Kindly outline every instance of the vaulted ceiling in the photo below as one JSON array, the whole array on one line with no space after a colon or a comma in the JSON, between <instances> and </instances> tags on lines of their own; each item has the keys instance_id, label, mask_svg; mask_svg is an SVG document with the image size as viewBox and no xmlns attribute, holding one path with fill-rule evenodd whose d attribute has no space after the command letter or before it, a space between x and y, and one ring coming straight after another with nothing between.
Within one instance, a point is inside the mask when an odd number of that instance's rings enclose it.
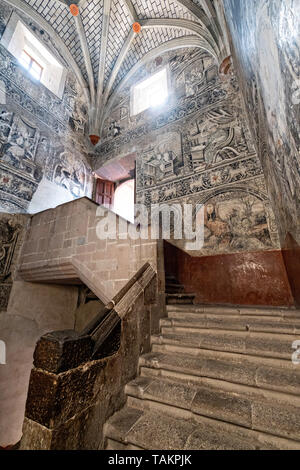
<instances>
[{"instance_id":1,"label":"vaulted ceiling","mask_svg":"<svg viewBox=\"0 0 300 470\"><path fill-rule=\"evenodd\" d=\"M204 49L214 56L219 65L229 54L222 12L221 0L74 0L70 1L48 0L4 0L30 17L52 36L58 49L75 73L84 91L89 107L89 133L99 135L101 124L108 112L117 92L139 67L146 61L166 51L184 47L198 47ZM74 17L70 11L70 4L77 4L80 13ZM132 26L137 21L141 26L141 33L135 33Z\"/></svg>"}]
</instances>

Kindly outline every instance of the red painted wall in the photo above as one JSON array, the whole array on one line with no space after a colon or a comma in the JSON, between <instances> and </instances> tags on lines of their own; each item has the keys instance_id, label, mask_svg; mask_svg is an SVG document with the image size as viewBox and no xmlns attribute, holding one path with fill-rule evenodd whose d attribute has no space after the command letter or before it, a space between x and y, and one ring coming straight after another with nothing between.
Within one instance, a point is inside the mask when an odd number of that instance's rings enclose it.
<instances>
[{"instance_id":1,"label":"red painted wall","mask_svg":"<svg viewBox=\"0 0 300 470\"><path fill-rule=\"evenodd\" d=\"M295 304L281 251L273 251L246 253L231 254L203 257L192 257L183 251L166 242L165 243L165 268L166 274L174 275L180 283L184 285L187 292L196 294L196 303L203 303L247 305L293 306Z\"/></svg>"}]
</instances>

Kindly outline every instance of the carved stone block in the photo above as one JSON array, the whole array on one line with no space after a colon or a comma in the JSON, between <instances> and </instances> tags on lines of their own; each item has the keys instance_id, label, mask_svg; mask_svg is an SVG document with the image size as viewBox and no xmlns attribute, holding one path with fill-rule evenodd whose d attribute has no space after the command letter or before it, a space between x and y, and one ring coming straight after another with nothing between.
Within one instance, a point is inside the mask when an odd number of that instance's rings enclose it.
<instances>
[{"instance_id":1,"label":"carved stone block","mask_svg":"<svg viewBox=\"0 0 300 470\"><path fill-rule=\"evenodd\" d=\"M52 373L60 373L72 369L89 360L91 357L94 345L92 339L88 336L80 336L78 333L71 330L54 332L44 335L38 342L34 354L34 364L36 368L39 368Z\"/></svg>"}]
</instances>

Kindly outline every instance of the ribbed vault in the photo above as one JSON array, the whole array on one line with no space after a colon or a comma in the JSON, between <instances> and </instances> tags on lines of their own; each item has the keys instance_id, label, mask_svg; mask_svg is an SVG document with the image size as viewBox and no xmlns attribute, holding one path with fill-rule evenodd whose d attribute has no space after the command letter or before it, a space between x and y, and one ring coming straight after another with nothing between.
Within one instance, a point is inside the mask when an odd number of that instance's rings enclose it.
<instances>
[{"instance_id":1,"label":"ribbed vault","mask_svg":"<svg viewBox=\"0 0 300 470\"><path fill-rule=\"evenodd\" d=\"M4 0L33 19L37 24L53 37L60 53L73 70L85 94L89 110L89 134L99 135L103 121L108 114L116 94L138 68L147 61L164 52L178 48L199 47L210 53L220 65L229 54L220 0L72 0ZM78 16L73 16L70 11L70 4L76 4L79 9ZM132 26L137 21L141 26L141 33L135 33Z\"/></svg>"}]
</instances>

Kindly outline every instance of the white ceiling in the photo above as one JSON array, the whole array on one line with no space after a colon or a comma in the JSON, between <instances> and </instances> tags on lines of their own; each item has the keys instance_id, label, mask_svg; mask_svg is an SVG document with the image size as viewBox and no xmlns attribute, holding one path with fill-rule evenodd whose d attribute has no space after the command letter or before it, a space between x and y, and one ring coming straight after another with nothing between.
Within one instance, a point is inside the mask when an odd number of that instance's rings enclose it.
<instances>
[{"instance_id":1,"label":"white ceiling","mask_svg":"<svg viewBox=\"0 0 300 470\"><path fill-rule=\"evenodd\" d=\"M130 75L138 68L140 63L166 51L182 47L200 47L211 53L219 63L230 53L227 45L221 5L222 0L84 0L77 1L41 0L4 0L30 17L55 38L57 48L75 72L84 90L90 111L90 133L98 133L109 105L112 101L112 96ZM76 17L72 16L68 8L71 3L78 4L80 14ZM143 26L140 34L133 33L132 26L136 20Z\"/></svg>"}]
</instances>

